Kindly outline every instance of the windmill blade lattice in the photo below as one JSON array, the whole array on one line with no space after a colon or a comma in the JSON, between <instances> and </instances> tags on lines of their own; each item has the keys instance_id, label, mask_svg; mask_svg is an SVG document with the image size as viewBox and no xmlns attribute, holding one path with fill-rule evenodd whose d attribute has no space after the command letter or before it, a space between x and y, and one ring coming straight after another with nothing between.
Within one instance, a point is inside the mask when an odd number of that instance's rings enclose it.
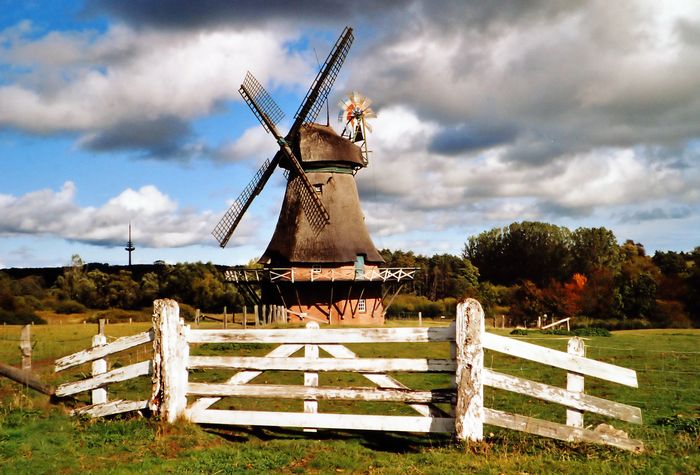
<instances>
[{"instance_id":1,"label":"windmill blade lattice","mask_svg":"<svg viewBox=\"0 0 700 475\"><path fill-rule=\"evenodd\" d=\"M302 124L307 124L315 121L321 108L326 100L331 89L337 77L354 39L352 28L346 27L334 46L315 79L295 115L295 121L287 137L292 137L300 128Z\"/></svg>"},{"instance_id":2,"label":"windmill blade lattice","mask_svg":"<svg viewBox=\"0 0 700 475\"><path fill-rule=\"evenodd\" d=\"M264 113L272 124L276 125L281 121L284 116L283 112L269 94L254 76L248 71L246 76L239 90L239 92L244 100L266 131L271 132L268 126L261 114ZM257 107L254 107L253 103L257 104Z\"/></svg>"}]
</instances>

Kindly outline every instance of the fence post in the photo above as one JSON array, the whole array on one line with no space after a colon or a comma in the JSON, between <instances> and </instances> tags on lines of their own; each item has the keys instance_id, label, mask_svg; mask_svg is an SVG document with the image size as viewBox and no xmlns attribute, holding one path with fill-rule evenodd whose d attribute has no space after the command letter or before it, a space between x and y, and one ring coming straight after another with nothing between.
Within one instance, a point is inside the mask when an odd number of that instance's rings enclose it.
<instances>
[{"instance_id":1,"label":"fence post","mask_svg":"<svg viewBox=\"0 0 700 475\"><path fill-rule=\"evenodd\" d=\"M244 305L243 308L243 327L244 329L247 328L247 306Z\"/></svg>"},{"instance_id":2,"label":"fence post","mask_svg":"<svg viewBox=\"0 0 700 475\"><path fill-rule=\"evenodd\" d=\"M479 302L473 299L466 299L458 304L457 308L456 331L456 364L457 399L455 409L455 435L458 441L479 441L483 439L483 422L484 418L483 401L483 386L482 373L484 357L481 336L484 331L484 315L483 310Z\"/></svg>"},{"instance_id":3,"label":"fence post","mask_svg":"<svg viewBox=\"0 0 700 475\"><path fill-rule=\"evenodd\" d=\"M584 389L584 376L580 374L571 372L567 372L567 390L572 392L583 393ZM568 426L584 428L583 411L575 409L567 408L566 415L566 423ZM579 356L584 356L585 351L584 346L584 341L578 337L573 337L568 341L567 348L567 353Z\"/></svg>"},{"instance_id":4,"label":"fence post","mask_svg":"<svg viewBox=\"0 0 700 475\"><path fill-rule=\"evenodd\" d=\"M31 325L27 324L28 325L24 325L21 331L20 342L19 346L21 353L21 370L31 370L32 355L31 334Z\"/></svg>"},{"instance_id":5,"label":"fence post","mask_svg":"<svg viewBox=\"0 0 700 475\"><path fill-rule=\"evenodd\" d=\"M228 307L224 306L223 313L223 328L226 329L227 329L227 308Z\"/></svg>"},{"instance_id":6,"label":"fence post","mask_svg":"<svg viewBox=\"0 0 700 475\"><path fill-rule=\"evenodd\" d=\"M187 367L189 355L189 347L187 341L187 336L189 329L179 317L179 306L174 300L168 299L154 300L153 326L154 334L153 344L154 348L152 375L153 388L149 408L153 411L159 413L162 420L172 423L179 417L185 416L188 375Z\"/></svg>"},{"instance_id":7,"label":"fence post","mask_svg":"<svg viewBox=\"0 0 700 475\"><path fill-rule=\"evenodd\" d=\"M98 334L94 335L92 339L92 348L107 344L107 340L104 334L104 320L100 319L98 323ZM92 405L106 403L108 399L107 394L107 388L98 388L92 390L91 395ZM91 373L93 377L106 372L107 370L107 362L105 358L101 358L92 362Z\"/></svg>"},{"instance_id":8,"label":"fence post","mask_svg":"<svg viewBox=\"0 0 700 475\"><path fill-rule=\"evenodd\" d=\"M256 303L256 305L254 305L254 311L255 323L255 327L258 327L259 325L259 307Z\"/></svg>"},{"instance_id":9,"label":"fence post","mask_svg":"<svg viewBox=\"0 0 700 475\"><path fill-rule=\"evenodd\" d=\"M317 359L319 356L319 349L318 345L312 344L305 344L305 359L310 360ZM317 387L318 385L318 373L314 372L304 372L304 386ZM317 413L318 407L318 402L314 399L304 399L304 413ZM320 325L316 322L310 322L306 324L306 328L310 330L318 330ZM316 429L309 428L305 428L304 432L316 432Z\"/></svg>"}]
</instances>

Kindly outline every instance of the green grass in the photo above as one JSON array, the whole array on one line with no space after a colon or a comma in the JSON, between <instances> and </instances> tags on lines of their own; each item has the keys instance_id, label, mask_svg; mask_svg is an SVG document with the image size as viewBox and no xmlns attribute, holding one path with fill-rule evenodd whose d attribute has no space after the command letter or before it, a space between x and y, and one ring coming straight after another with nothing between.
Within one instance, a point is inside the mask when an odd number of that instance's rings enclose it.
<instances>
[{"instance_id":1,"label":"green grass","mask_svg":"<svg viewBox=\"0 0 700 475\"><path fill-rule=\"evenodd\" d=\"M486 441L466 447L455 446L449 436L370 432L322 431L315 433L274 428L204 427L183 423L170 427L150 418L128 417L93 421L68 416L67 405L50 405L47 398L5 379L0 379L0 473L385 473L389 474L436 473L692 473L700 472L700 422L700 330L642 330L615 332L613 337L586 337L587 356L638 370L639 389L586 378L586 393L642 407L644 424L640 426L586 414L586 425L607 422L645 442L646 452L638 455L607 447L585 444L570 444L485 426ZM35 325L35 370L53 384L82 377L89 372L89 364L56 376L51 367L53 359L87 347L96 325ZM485 389L486 406L560 422L565 420L565 408L497 390ZM566 372L486 351L485 364L493 369L560 386L565 385ZM449 349L447 344L356 344L348 347L364 357L447 357ZM383 414L412 414L404 405L321 401L320 411ZM298 411L302 405L300 401L225 398L216 407ZM215 345L193 348L193 354L263 355L272 349L270 345ZM149 395L151 385L147 377L109 386L110 398L144 399ZM19 327L0 327L0 360L17 365ZM399 374L393 376L413 388L440 388L449 385L448 375ZM320 373L320 384L343 386L370 385L361 376L344 373ZM562 350L566 348L566 337L533 334L516 338ZM129 364L150 357L146 347L108 359L110 367ZM148 323L107 325L107 336L112 338L147 330ZM264 373L252 382L301 383L300 373ZM225 371L202 370L191 373L192 381L223 381L233 373ZM88 394L79 398L78 404L88 403ZM417 325L413 322L399 321L397 326Z\"/></svg>"}]
</instances>

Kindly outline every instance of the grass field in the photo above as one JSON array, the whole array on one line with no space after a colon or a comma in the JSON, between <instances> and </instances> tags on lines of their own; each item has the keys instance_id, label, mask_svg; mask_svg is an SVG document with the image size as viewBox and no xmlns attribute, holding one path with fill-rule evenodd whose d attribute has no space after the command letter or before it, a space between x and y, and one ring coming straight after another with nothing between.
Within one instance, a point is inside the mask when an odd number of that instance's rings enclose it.
<instances>
[{"instance_id":1,"label":"grass field","mask_svg":"<svg viewBox=\"0 0 700 475\"><path fill-rule=\"evenodd\" d=\"M5 379L0 379L0 473L402 473L695 473L700 471L700 330L646 330L617 332L611 337L586 338L587 356L637 370L640 388L636 389L586 378L586 393L641 407L645 424L638 426L591 415L585 417L586 425L607 422L645 442L646 452L634 454L611 448L585 444L568 444L486 426L486 441L467 447L454 446L449 436L337 431L302 432L298 430L201 427L185 423L170 427L140 416L94 421L67 416L68 404L51 405L47 398ZM76 323L57 324L33 327L34 369L53 384L77 378L89 371L89 364L57 376L52 373L53 359L88 347L96 325ZM559 406L486 388L485 405L563 423L566 410ZM565 372L487 351L485 358L486 365L496 370L564 387ZM361 356L446 357L449 350L446 344L386 344L378 345L347 345ZM408 408L397 404L334 402L320 402L319 411L389 414L412 414ZM301 401L224 399L216 406L301 411ZM19 326L0 327L0 362L19 364ZM204 345L192 351L201 354L260 355L272 349L267 345ZM110 386L110 398L148 398L151 382L145 378ZM445 375L401 374L395 377L413 388L445 388L448 381ZM321 373L321 385L367 385L359 376L340 373ZM150 327L148 323L108 324L108 338L138 333ZM108 360L111 368L149 358L147 346ZM566 338L534 334L522 338L530 342L562 350L566 348ZM301 374L265 373L254 382L301 383ZM216 381L225 379L230 373L209 370L193 372L192 380ZM418 322L402 321L395 325L414 326ZM425 325L445 325L443 320ZM85 395L76 404L87 403Z\"/></svg>"}]
</instances>

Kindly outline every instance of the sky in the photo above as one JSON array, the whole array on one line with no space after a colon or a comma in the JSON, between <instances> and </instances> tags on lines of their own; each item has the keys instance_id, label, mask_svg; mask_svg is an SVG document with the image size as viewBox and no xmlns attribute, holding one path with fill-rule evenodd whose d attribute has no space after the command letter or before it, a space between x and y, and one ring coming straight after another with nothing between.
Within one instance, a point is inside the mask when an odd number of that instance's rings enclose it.
<instances>
[{"instance_id":1,"label":"sky","mask_svg":"<svg viewBox=\"0 0 700 475\"><path fill-rule=\"evenodd\" d=\"M74 253L85 261L125 265L128 224L132 222L133 263L210 261L219 264L244 264L262 254L273 234L286 182L279 170L253 204L225 250L209 233L261 164L275 153L277 145L258 123L237 92L247 70L253 73L287 114L280 127L285 131L326 55L346 25L354 27L355 41L329 98L331 124L339 131L337 103L353 90L372 98L376 114L368 140L371 163L356 176L366 222L377 248L460 254L469 236L518 221L542 221L568 227L607 227L621 242L630 239L654 250L690 251L700 243L700 1L542 1L321 1L130 0L63 1L0 0L0 268L68 265Z\"/></svg>"}]
</instances>

